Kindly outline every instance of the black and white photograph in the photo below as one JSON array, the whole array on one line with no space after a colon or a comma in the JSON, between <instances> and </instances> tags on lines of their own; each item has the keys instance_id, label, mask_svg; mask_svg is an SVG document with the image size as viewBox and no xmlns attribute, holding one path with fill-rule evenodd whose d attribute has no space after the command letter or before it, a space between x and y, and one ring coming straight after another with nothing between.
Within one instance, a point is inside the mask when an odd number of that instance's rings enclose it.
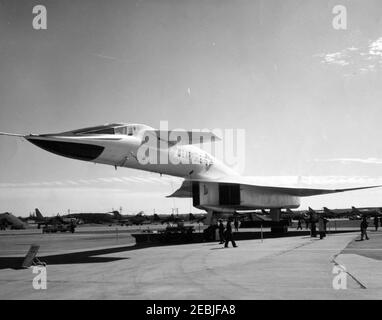
<instances>
[{"instance_id":1,"label":"black and white photograph","mask_svg":"<svg viewBox=\"0 0 382 320\"><path fill-rule=\"evenodd\" d=\"M165 319L207 316L211 319L241 319L240 302L275 300L381 300L382 294L382 2L377 0L153 0L0 0L0 300L115 300L144 301L138 312L151 319Z\"/></svg>"}]
</instances>

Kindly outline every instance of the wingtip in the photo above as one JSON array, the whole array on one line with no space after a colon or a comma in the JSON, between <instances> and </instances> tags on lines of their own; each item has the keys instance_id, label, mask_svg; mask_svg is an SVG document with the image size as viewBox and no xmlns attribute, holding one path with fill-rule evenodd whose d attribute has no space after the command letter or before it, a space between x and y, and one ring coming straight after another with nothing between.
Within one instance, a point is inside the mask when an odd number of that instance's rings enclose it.
<instances>
[{"instance_id":1,"label":"wingtip","mask_svg":"<svg viewBox=\"0 0 382 320\"><path fill-rule=\"evenodd\" d=\"M3 132L0 132L0 135L7 136L13 136L22 137L26 137L22 134L12 133Z\"/></svg>"}]
</instances>

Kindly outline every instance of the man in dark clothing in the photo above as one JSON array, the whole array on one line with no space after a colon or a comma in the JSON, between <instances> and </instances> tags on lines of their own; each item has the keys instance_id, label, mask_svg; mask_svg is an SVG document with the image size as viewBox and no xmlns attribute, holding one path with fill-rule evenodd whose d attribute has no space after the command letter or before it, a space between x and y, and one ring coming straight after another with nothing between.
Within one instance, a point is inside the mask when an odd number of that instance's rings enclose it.
<instances>
[{"instance_id":1,"label":"man in dark clothing","mask_svg":"<svg viewBox=\"0 0 382 320\"><path fill-rule=\"evenodd\" d=\"M316 223L316 222L312 220L311 223L311 237L315 237L317 236Z\"/></svg>"},{"instance_id":2,"label":"man in dark clothing","mask_svg":"<svg viewBox=\"0 0 382 320\"><path fill-rule=\"evenodd\" d=\"M229 241L231 241L233 246L234 247L238 247L233 239L232 230L231 221L233 220L229 219L227 223L225 234L225 247L228 247Z\"/></svg>"},{"instance_id":3,"label":"man in dark clothing","mask_svg":"<svg viewBox=\"0 0 382 320\"><path fill-rule=\"evenodd\" d=\"M298 220L297 230L302 230L302 228L301 219Z\"/></svg>"},{"instance_id":4,"label":"man in dark clothing","mask_svg":"<svg viewBox=\"0 0 382 320\"><path fill-rule=\"evenodd\" d=\"M375 215L374 220L375 231L378 231L379 224L379 220L377 216L376 217Z\"/></svg>"},{"instance_id":5,"label":"man in dark clothing","mask_svg":"<svg viewBox=\"0 0 382 320\"><path fill-rule=\"evenodd\" d=\"M327 218L324 218L324 229L326 233L327 231L327 225L329 221Z\"/></svg>"},{"instance_id":6,"label":"man in dark clothing","mask_svg":"<svg viewBox=\"0 0 382 320\"><path fill-rule=\"evenodd\" d=\"M367 218L365 215L363 218L360 226L361 230L361 240L362 242L365 235L366 240L369 240L369 238L367 234L367 230L368 226Z\"/></svg>"},{"instance_id":7,"label":"man in dark clothing","mask_svg":"<svg viewBox=\"0 0 382 320\"><path fill-rule=\"evenodd\" d=\"M70 232L73 233L75 232L75 225L74 221L71 221L70 224Z\"/></svg>"},{"instance_id":8,"label":"man in dark clothing","mask_svg":"<svg viewBox=\"0 0 382 320\"><path fill-rule=\"evenodd\" d=\"M322 238L326 237L325 222L325 218L321 216L319 217L319 221L318 223L320 239L324 239Z\"/></svg>"},{"instance_id":9,"label":"man in dark clothing","mask_svg":"<svg viewBox=\"0 0 382 320\"><path fill-rule=\"evenodd\" d=\"M238 232L239 230L239 222L237 218L235 218L234 222L235 232Z\"/></svg>"},{"instance_id":10,"label":"man in dark clothing","mask_svg":"<svg viewBox=\"0 0 382 320\"><path fill-rule=\"evenodd\" d=\"M224 242L224 226L221 219L220 221L219 219L219 227L218 225L219 232L220 244L223 244Z\"/></svg>"}]
</instances>

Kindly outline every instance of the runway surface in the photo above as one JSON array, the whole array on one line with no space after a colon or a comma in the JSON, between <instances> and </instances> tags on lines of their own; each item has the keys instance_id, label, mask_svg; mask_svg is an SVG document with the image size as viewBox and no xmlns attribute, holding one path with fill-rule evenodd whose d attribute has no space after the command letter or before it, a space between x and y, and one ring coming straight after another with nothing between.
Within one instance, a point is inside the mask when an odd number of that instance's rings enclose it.
<instances>
[{"instance_id":1,"label":"runway surface","mask_svg":"<svg viewBox=\"0 0 382 320\"><path fill-rule=\"evenodd\" d=\"M14 269L20 259L21 251L28 247L30 240L36 240L32 234L30 239L18 236L0 235L0 299L382 299L382 232L369 232L370 241L356 241L359 237L359 233L333 234L322 240L305 236L273 239L240 241L237 248L225 248L215 243L205 243L169 246L138 247L134 245L129 232L120 232L117 239L115 234L110 230L105 233L92 233L41 235L44 251L40 255L47 264L47 290L34 290L31 283L35 276L30 269ZM346 270L346 289L333 289L333 269L334 265L342 265ZM22 239L10 246L11 237ZM6 253L6 244L13 252L12 256Z\"/></svg>"}]
</instances>

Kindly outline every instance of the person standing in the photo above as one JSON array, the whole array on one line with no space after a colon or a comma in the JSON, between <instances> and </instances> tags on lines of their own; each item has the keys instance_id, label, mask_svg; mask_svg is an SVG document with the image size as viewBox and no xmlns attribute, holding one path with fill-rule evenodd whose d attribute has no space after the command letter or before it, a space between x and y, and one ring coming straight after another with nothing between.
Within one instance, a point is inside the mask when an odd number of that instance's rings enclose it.
<instances>
[{"instance_id":1,"label":"person standing","mask_svg":"<svg viewBox=\"0 0 382 320\"><path fill-rule=\"evenodd\" d=\"M231 222L233 220L229 219L227 223L226 229L225 232L225 246L227 249L229 242L230 240L231 242L233 247L237 247L237 246L233 238Z\"/></svg>"},{"instance_id":2,"label":"person standing","mask_svg":"<svg viewBox=\"0 0 382 320\"><path fill-rule=\"evenodd\" d=\"M310 223L311 227L311 237L316 237L317 235L316 225L316 221L312 219L311 219Z\"/></svg>"},{"instance_id":3,"label":"person standing","mask_svg":"<svg viewBox=\"0 0 382 320\"><path fill-rule=\"evenodd\" d=\"M72 219L70 222L70 232L73 233L75 232L75 223Z\"/></svg>"},{"instance_id":4,"label":"person standing","mask_svg":"<svg viewBox=\"0 0 382 320\"><path fill-rule=\"evenodd\" d=\"M218 225L219 233L220 244L223 244L225 240L224 239L224 226L222 221L220 218L219 223L219 227Z\"/></svg>"},{"instance_id":5,"label":"person standing","mask_svg":"<svg viewBox=\"0 0 382 320\"><path fill-rule=\"evenodd\" d=\"M297 230L302 230L302 228L301 219L298 220Z\"/></svg>"},{"instance_id":6,"label":"person standing","mask_svg":"<svg viewBox=\"0 0 382 320\"><path fill-rule=\"evenodd\" d=\"M325 228L325 224L324 217L320 216L319 218L319 222L318 223L320 239L323 239L326 235Z\"/></svg>"},{"instance_id":7,"label":"person standing","mask_svg":"<svg viewBox=\"0 0 382 320\"><path fill-rule=\"evenodd\" d=\"M368 226L367 217L365 216L364 215L362 221L360 225L361 231L361 241L363 241L365 236L366 240L369 240L369 238L367 234L367 230Z\"/></svg>"},{"instance_id":8,"label":"person standing","mask_svg":"<svg viewBox=\"0 0 382 320\"><path fill-rule=\"evenodd\" d=\"M375 215L374 220L375 231L378 231L379 224L379 220L377 216L376 217Z\"/></svg>"},{"instance_id":9,"label":"person standing","mask_svg":"<svg viewBox=\"0 0 382 320\"><path fill-rule=\"evenodd\" d=\"M325 235L326 237L327 229L327 225L329 221L330 220L324 217L323 219L324 221L324 227Z\"/></svg>"},{"instance_id":10,"label":"person standing","mask_svg":"<svg viewBox=\"0 0 382 320\"><path fill-rule=\"evenodd\" d=\"M237 218L235 218L234 222L235 232L238 232L239 230L239 222Z\"/></svg>"}]
</instances>

